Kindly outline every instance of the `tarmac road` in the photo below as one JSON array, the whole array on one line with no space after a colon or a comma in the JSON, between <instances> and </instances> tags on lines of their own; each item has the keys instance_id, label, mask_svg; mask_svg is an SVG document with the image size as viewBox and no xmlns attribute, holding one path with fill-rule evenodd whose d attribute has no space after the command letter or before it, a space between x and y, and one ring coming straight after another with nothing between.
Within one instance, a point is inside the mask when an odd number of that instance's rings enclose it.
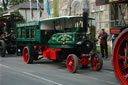
<instances>
[{"instance_id":1,"label":"tarmac road","mask_svg":"<svg viewBox=\"0 0 128 85\"><path fill-rule=\"evenodd\" d=\"M25 64L23 61L22 57L18 57L11 55L9 55L5 57L4 58L0 57L0 85L120 85L115 76L113 71L107 70L104 69L98 72L94 71L90 68L84 69L79 69L77 73L69 73L64 62L62 63L56 63L50 60L44 59L43 59L39 61L33 63L35 64Z\"/></svg>"}]
</instances>

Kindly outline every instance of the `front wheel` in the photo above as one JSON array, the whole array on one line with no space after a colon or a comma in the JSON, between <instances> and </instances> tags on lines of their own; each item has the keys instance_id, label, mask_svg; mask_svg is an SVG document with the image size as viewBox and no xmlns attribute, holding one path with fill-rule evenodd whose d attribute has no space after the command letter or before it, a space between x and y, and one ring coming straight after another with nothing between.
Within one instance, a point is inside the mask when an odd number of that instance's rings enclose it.
<instances>
[{"instance_id":1,"label":"front wheel","mask_svg":"<svg viewBox=\"0 0 128 85\"><path fill-rule=\"evenodd\" d=\"M23 56L24 62L28 64L32 64L33 62L33 49L35 49L31 46L26 46L28 47L24 47L23 52Z\"/></svg>"},{"instance_id":2,"label":"front wheel","mask_svg":"<svg viewBox=\"0 0 128 85\"><path fill-rule=\"evenodd\" d=\"M77 71L78 67L78 59L76 55L74 54L69 54L66 61L68 71L74 73Z\"/></svg>"},{"instance_id":3,"label":"front wheel","mask_svg":"<svg viewBox=\"0 0 128 85\"><path fill-rule=\"evenodd\" d=\"M96 71L100 71L101 70L103 65L103 61L102 57L98 54L93 54L91 57L91 65L92 69Z\"/></svg>"}]
</instances>

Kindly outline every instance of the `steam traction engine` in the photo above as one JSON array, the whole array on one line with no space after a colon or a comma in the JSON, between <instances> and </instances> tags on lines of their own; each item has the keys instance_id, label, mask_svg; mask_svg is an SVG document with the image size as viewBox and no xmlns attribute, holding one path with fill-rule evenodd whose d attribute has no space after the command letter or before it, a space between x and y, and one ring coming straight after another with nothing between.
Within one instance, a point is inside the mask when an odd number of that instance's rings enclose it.
<instances>
[{"instance_id":1,"label":"steam traction engine","mask_svg":"<svg viewBox=\"0 0 128 85\"><path fill-rule=\"evenodd\" d=\"M114 34L118 35L114 43L113 52L113 64L115 72L118 78L123 85L128 85L128 21L125 20L126 16L128 20L128 0L96 0L96 5L100 5L111 4L111 5L114 10L111 12L115 12L113 13L115 21L115 23L114 21L115 26L112 26L110 30L111 35L112 34Z\"/></svg>"},{"instance_id":2,"label":"steam traction engine","mask_svg":"<svg viewBox=\"0 0 128 85\"><path fill-rule=\"evenodd\" d=\"M96 55L95 48L95 34L91 32L95 30L95 27L90 25L90 33L87 33L87 27L85 28L83 27L88 25L89 24L84 24L83 26L83 17L69 16L65 16L67 17L60 17L47 19L40 21L35 21L23 23L18 23L17 26L17 55L23 55L24 62L28 64L30 64L34 61L39 59L39 55L42 55L42 57L50 59L55 61L59 61L66 60L66 62L67 68L69 72L76 72L78 68L79 65L85 66L89 64L91 64L92 69L97 71L101 70L103 62L101 56L97 54ZM88 18L84 18L84 21L88 22ZM89 21L92 21L92 19L89 19Z\"/></svg>"},{"instance_id":3,"label":"steam traction engine","mask_svg":"<svg viewBox=\"0 0 128 85\"><path fill-rule=\"evenodd\" d=\"M13 15L3 15L5 16L0 16L0 56L4 57L6 53L7 50L8 54L14 54L16 51L16 33L15 29L16 21L18 21L22 20L18 17Z\"/></svg>"}]
</instances>

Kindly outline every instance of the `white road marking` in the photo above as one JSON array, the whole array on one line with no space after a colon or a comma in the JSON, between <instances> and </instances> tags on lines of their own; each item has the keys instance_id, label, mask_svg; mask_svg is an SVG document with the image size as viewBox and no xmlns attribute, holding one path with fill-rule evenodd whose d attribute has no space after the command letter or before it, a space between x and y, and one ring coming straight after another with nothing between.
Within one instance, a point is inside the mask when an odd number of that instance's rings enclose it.
<instances>
[{"instance_id":1,"label":"white road marking","mask_svg":"<svg viewBox=\"0 0 128 85\"><path fill-rule=\"evenodd\" d=\"M0 65L2 67L8 68L10 67L2 64L0 64Z\"/></svg>"},{"instance_id":2,"label":"white road marking","mask_svg":"<svg viewBox=\"0 0 128 85\"><path fill-rule=\"evenodd\" d=\"M121 85L110 81L104 80L99 79L94 77L88 76L86 74L86 77L96 80L100 81L111 84L116 85Z\"/></svg>"},{"instance_id":3,"label":"white road marking","mask_svg":"<svg viewBox=\"0 0 128 85\"><path fill-rule=\"evenodd\" d=\"M51 80L47 79L43 77L41 77L37 75L26 72L22 72L25 74L39 79L52 83L58 85L63 85L63 84L58 83Z\"/></svg>"},{"instance_id":4,"label":"white road marking","mask_svg":"<svg viewBox=\"0 0 128 85\"><path fill-rule=\"evenodd\" d=\"M32 74L27 72L23 72L23 73L32 77L38 78L39 79L44 80L51 83L58 85L64 85L59 83L58 83L51 80L47 79L43 77L41 77L37 75ZM114 85L121 85L113 82L112 82L104 80L98 79L98 78L85 75L86 77L92 79L100 81ZM6 68L13 69L8 66L1 64L0 65L1 66ZM113 72L105 71L109 73L115 73ZM75 75L81 75L79 74L75 73L77 74Z\"/></svg>"}]
</instances>

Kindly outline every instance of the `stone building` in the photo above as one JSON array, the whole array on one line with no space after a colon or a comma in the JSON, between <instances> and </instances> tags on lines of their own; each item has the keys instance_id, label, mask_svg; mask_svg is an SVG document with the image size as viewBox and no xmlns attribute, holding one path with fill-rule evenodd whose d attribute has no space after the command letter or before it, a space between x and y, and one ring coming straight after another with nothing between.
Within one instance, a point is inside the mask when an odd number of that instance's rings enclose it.
<instances>
[{"instance_id":1,"label":"stone building","mask_svg":"<svg viewBox=\"0 0 128 85\"><path fill-rule=\"evenodd\" d=\"M101 6L96 6L95 4L95 0L88 0L89 2L89 16L93 18L95 18L95 20L93 24L96 26L98 33L101 28L105 28L107 31L108 32L109 32L110 24L109 25L110 20L109 22L110 18L109 9L109 5ZM78 16L82 16L83 8L83 1L85 0L57 0L57 5L58 3L57 8L59 16L68 16L73 15ZM54 1L56 0L49 0L50 6L51 16L48 17L52 17L54 16ZM46 0L44 0L44 10L45 16L47 19L48 15L47 17L46 3Z\"/></svg>"},{"instance_id":2,"label":"stone building","mask_svg":"<svg viewBox=\"0 0 128 85\"><path fill-rule=\"evenodd\" d=\"M96 0L90 0L89 4L90 10L89 14L90 13L89 15L91 15L89 16L95 19L95 21L94 25L95 25L97 29L97 33L99 33L102 28L106 28L105 29L109 34L110 22L110 11L109 13L110 9L109 5L96 6L95 1Z\"/></svg>"},{"instance_id":3,"label":"stone building","mask_svg":"<svg viewBox=\"0 0 128 85\"><path fill-rule=\"evenodd\" d=\"M108 5L96 6L95 2L97 1L95 0L88 0L89 2L89 17L91 17L95 19L94 23L93 24L97 29L97 33L99 33L101 29L101 28L105 28L105 29L108 33L109 35L109 31L112 26L115 25L114 21L115 17L113 13L113 9L115 9L112 5ZM84 1L86 0L49 0L50 6L51 16L47 16L46 4L46 0L44 0L44 8L45 18L50 17L54 17L54 11L56 10L58 16L68 16L72 15L75 16L73 15L78 16L82 16L83 8L83 1ZM123 14L127 16L123 17L125 18L126 21L127 19L126 23L128 20L128 5L125 6L124 4L124 8L123 10L127 11ZM120 21L121 21L121 16L120 18L121 13L119 9L119 7L117 8L118 14L117 20ZM56 1L56 8L55 10L55 6L54 2Z\"/></svg>"},{"instance_id":4,"label":"stone building","mask_svg":"<svg viewBox=\"0 0 128 85\"><path fill-rule=\"evenodd\" d=\"M41 8L37 8L37 3L32 3L31 8L32 6L31 12L30 9L30 2L24 2L18 9L20 13L23 17L24 20L27 21L36 21L40 20L44 18L43 12L44 12L43 4L39 3L40 7Z\"/></svg>"}]
</instances>

